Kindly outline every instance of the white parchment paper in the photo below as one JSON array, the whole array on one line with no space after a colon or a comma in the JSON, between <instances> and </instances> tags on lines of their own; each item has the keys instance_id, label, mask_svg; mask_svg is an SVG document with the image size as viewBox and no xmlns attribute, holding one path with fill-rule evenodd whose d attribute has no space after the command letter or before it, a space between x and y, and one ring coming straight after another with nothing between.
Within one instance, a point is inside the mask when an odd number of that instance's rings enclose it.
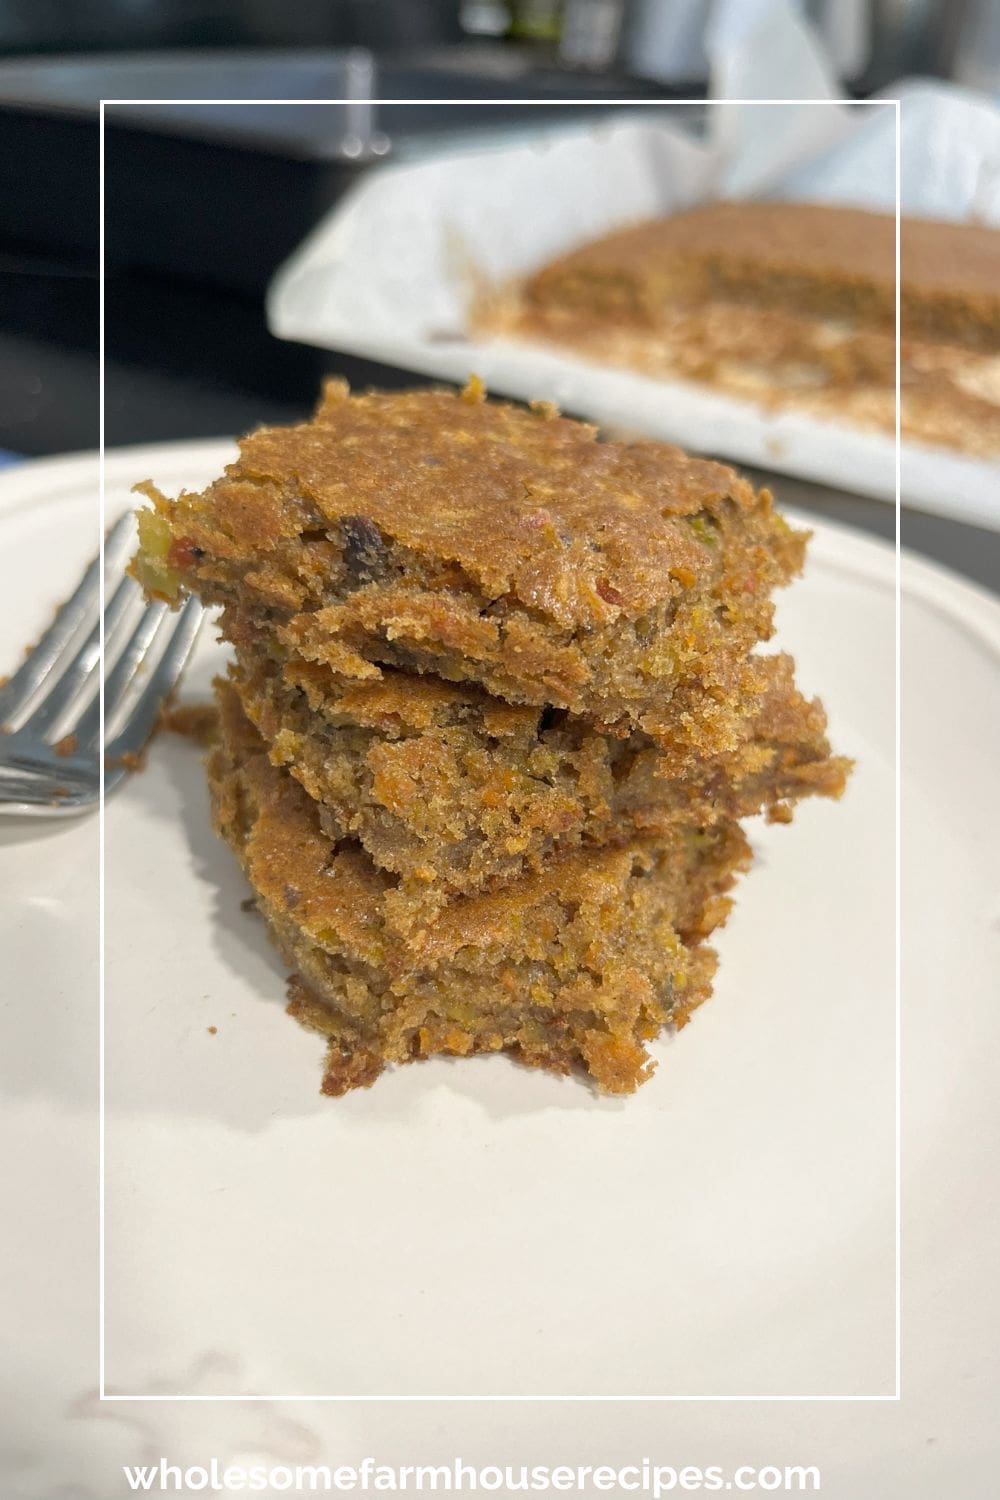
<instances>
[{"instance_id":1,"label":"white parchment paper","mask_svg":"<svg viewBox=\"0 0 1000 1500\"><path fill-rule=\"evenodd\" d=\"M495 394L550 399L575 415L892 501L895 493L896 456L894 438L791 411L771 413L751 402L694 385L618 370L518 340L472 338L466 328L469 299L485 283L502 283L609 229L713 197L763 195L852 203L893 210L896 190L896 110L892 101L837 102L834 84L814 40L787 0L747 0L719 5L708 39L716 98L708 107L708 130L698 137L683 106L605 119L599 125L558 130L373 171L323 221L274 278L267 307L275 335L370 358L459 383L475 370ZM1000 224L1000 109L954 87L918 82L900 87L902 211ZM1000 465L906 441L900 454L903 501L1000 529Z\"/></svg>"}]
</instances>

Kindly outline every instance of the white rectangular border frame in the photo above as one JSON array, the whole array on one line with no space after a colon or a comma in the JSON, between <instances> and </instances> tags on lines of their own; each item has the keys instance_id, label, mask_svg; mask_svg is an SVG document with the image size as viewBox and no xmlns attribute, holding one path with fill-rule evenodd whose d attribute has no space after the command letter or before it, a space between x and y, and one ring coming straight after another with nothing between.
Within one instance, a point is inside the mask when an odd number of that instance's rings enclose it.
<instances>
[{"instance_id":1,"label":"white rectangular border frame","mask_svg":"<svg viewBox=\"0 0 1000 1500\"><path fill-rule=\"evenodd\" d=\"M759 99L679 99L639 101L632 99L504 99L487 101L494 106L601 106L611 109L646 104L651 107L721 103L745 105L806 104L893 105L895 117L895 734L894 754L895 772L894 850L895 890L895 1388L891 1394L835 1396L759 1395L585 1395L547 1396L502 1394L408 1395L307 1395L253 1394L213 1395L108 1393L105 1382L105 840L102 749L99 820L99 1286L98 1386L100 1402L526 1402L530 1403L815 1402L899 1402L902 1397L901 1338L901 652L900 275L901 102L898 98L874 100ZM107 105L183 104L214 105L229 104L268 106L291 101L269 99L205 100L100 99L99 106L99 502L100 549L103 562L105 523L105 111ZM443 106L484 104L477 99L374 99L373 104ZM102 746L104 721L104 639L100 644L100 709ZM291 102L308 105L333 105L351 102L343 99L304 99ZM103 568L99 587L102 620L105 602Z\"/></svg>"}]
</instances>

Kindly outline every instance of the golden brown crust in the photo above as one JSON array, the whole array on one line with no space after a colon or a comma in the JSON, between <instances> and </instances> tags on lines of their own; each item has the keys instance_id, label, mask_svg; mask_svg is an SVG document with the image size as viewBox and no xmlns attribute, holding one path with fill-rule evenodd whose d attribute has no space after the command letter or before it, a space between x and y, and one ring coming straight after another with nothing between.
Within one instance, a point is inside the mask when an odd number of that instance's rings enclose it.
<instances>
[{"instance_id":1,"label":"golden brown crust","mask_svg":"<svg viewBox=\"0 0 1000 1500\"><path fill-rule=\"evenodd\" d=\"M359 681L376 681L383 666L480 684L500 699L565 708L655 729L672 689L691 676L725 696L747 650L772 631L771 593L800 569L806 539L775 514L771 498L722 465L694 459L667 445L599 443L592 428L546 414L433 391L351 397L337 386L310 424L261 431L244 440L240 460L201 495L183 495L172 503L148 488L155 509L140 516L142 550L137 568L149 591L169 596L187 588L226 606L222 627L234 642L251 647L258 620L266 619L289 651Z\"/></svg>"},{"instance_id":2,"label":"golden brown crust","mask_svg":"<svg viewBox=\"0 0 1000 1500\"><path fill-rule=\"evenodd\" d=\"M689 301L751 293L785 304L803 299L811 311L849 305L859 289L869 288L873 312L891 317L894 273L894 221L882 215L793 203L718 201L666 217L633 224L573 250L542 268L525 283L525 301L531 306L573 303L603 316L647 322L658 315L663 296Z\"/></svg>"},{"instance_id":3,"label":"golden brown crust","mask_svg":"<svg viewBox=\"0 0 1000 1500\"><path fill-rule=\"evenodd\" d=\"M895 314L895 219L892 215L843 206L758 200L713 202L673 216L634 225L579 248L542 269L525 286L529 304L575 299L583 308L646 320L657 314L664 293L687 300L748 296L813 314L848 315L892 332ZM901 223L902 306L905 335L931 334L995 346L1000 339L1000 232L985 225L945 222L906 216Z\"/></svg>"},{"instance_id":4,"label":"golden brown crust","mask_svg":"<svg viewBox=\"0 0 1000 1500\"><path fill-rule=\"evenodd\" d=\"M988 350L1000 350L1000 232L994 227L969 222L956 223L905 216L901 222L901 289L903 338L938 338Z\"/></svg>"},{"instance_id":5,"label":"golden brown crust","mask_svg":"<svg viewBox=\"0 0 1000 1500\"><path fill-rule=\"evenodd\" d=\"M501 404L459 399L440 391L349 397L335 390L306 427L266 429L244 440L232 480L251 475L255 485L290 485L329 523L360 516L387 539L444 569L454 563L489 598L506 595L567 629L604 622L621 611L636 613L677 592L670 575L677 568L700 572L704 553L678 521L726 498L745 509L756 502L752 487L727 466L693 458L667 445L598 443L594 427ZM215 503L221 514L229 505L229 484L221 480ZM371 536L372 564L378 570L380 541Z\"/></svg>"}]
</instances>

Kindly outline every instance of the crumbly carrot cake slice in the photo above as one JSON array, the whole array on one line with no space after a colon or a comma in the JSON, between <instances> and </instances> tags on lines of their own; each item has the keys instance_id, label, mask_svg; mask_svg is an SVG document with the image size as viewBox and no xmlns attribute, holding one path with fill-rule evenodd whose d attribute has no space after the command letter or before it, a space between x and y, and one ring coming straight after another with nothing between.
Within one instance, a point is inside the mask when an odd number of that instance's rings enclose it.
<instances>
[{"instance_id":1,"label":"crumbly carrot cake slice","mask_svg":"<svg viewBox=\"0 0 1000 1500\"><path fill-rule=\"evenodd\" d=\"M312 422L261 430L242 440L239 459L201 494L183 494L172 502L147 487L154 508L141 513L138 575L148 591L174 600L185 589L228 607L222 623L240 615L274 632L288 652L360 682L377 681L385 668L472 683L512 702L560 708L655 734L669 724L671 693L693 680L721 704L738 691L746 652L772 631L772 593L801 567L806 539L777 515L770 496L727 467L662 444L600 442L593 427L561 418L548 405L531 411L485 400L475 382L460 397L440 390L351 396L341 382L332 382Z\"/></svg>"},{"instance_id":2,"label":"crumbly carrot cake slice","mask_svg":"<svg viewBox=\"0 0 1000 1500\"><path fill-rule=\"evenodd\" d=\"M727 819L705 830L690 824L661 840L636 839L621 847L565 856L491 894L454 900L427 925L407 927L407 899L356 843L334 843L320 826L315 804L293 778L271 764L231 685L219 683L220 737L208 760L215 824L238 855L277 945L295 972L290 1011L330 1040L323 1090L335 1094L372 1082L386 1065L438 1054L510 1050L526 1063L561 1073L583 1070L606 1093L628 1093L649 1076L653 1063L646 1044L666 1026L680 1026L709 993L715 957L703 940L727 915L732 878L749 863L749 849L737 825Z\"/></svg>"},{"instance_id":3,"label":"crumbly carrot cake slice","mask_svg":"<svg viewBox=\"0 0 1000 1500\"><path fill-rule=\"evenodd\" d=\"M561 710L507 704L471 687L386 670L376 682L340 682L323 666L242 652L230 676L244 709L261 734L273 764L287 768L320 805L319 816L328 833L358 840L379 867L397 873L408 887L431 902L485 890L541 868L548 859L579 848L665 834L674 826L758 814L788 821L797 800L810 795L840 796L849 763L831 754L822 706L797 692L789 656L749 657L739 741L730 750L703 752L696 693L687 724L680 695L675 693L676 732L670 750L638 731L619 736Z\"/></svg>"}]
</instances>

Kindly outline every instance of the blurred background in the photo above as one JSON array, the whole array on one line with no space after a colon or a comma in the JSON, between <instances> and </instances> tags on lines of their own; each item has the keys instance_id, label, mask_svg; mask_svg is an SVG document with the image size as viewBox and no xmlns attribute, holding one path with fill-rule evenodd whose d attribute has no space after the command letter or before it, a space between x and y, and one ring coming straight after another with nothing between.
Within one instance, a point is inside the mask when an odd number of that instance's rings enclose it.
<instances>
[{"instance_id":1,"label":"blurred background","mask_svg":"<svg viewBox=\"0 0 1000 1500\"><path fill-rule=\"evenodd\" d=\"M22 457L95 447L98 437L98 100L285 100L274 108L174 103L108 106L106 127L106 440L111 445L230 433L299 416L311 406L322 374L339 369L355 383L411 384L410 374L271 338L264 323L263 296L269 277L329 207L364 174L396 161L501 134L548 127L595 110L583 100L615 100L617 108L662 108L698 131L704 112L674 100L704 98L708 81L704 38L713 0L0 0L0 451ZM994 96L1000 91L1000 0L801 0L846 93L864 99L902 75L950 79ZM349 101L325 109L297 101L317 98Z\"/></svg>"}]
</instances>

